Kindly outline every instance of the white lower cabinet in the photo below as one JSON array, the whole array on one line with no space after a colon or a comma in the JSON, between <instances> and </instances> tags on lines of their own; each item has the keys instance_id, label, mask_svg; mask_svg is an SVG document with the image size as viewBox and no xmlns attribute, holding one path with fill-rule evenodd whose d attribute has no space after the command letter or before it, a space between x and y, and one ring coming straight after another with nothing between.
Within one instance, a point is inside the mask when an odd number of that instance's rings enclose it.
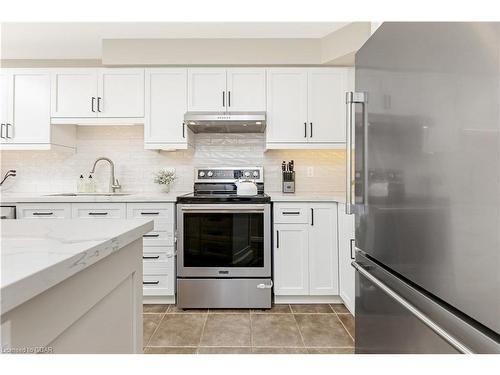
<instances>
[{"instance_id":1,"label":"white lower cabinet","mask_svg":"<svg viewBox=\"0 0 500 375\"><path fill-rule=\"evenodd\" d=\"M16 204L16 214L18 219L40 219L44 218L71 219L71 204L67 203L26 203L24 204Z\"/></svg>"},{"instance_id":2,"label":"white lower cabinet","mask_svg":"<svg viewBox=\"0 0 500 375\"><path fill-rule=\"evenodd\" d=\"M345 212L345 204L339 204L338 209L338 220L339 252L339 279L340 283L339 294L347 308L354 314L355 310L355 271L351 264L354 259L354 250L355 228L354 215L347 215Z\"/></svg>"},{"instance_id":3,"label":"white lower cabinet","mask_svg":"<svg viewBox=\"0 0 500 375\"><path fill-rule=\"evenodd\" d=\"M276 296L338 296L338 258L337 235L337 203L276 203L274 207L274 292Z\"/></svg>"}]
</instances>

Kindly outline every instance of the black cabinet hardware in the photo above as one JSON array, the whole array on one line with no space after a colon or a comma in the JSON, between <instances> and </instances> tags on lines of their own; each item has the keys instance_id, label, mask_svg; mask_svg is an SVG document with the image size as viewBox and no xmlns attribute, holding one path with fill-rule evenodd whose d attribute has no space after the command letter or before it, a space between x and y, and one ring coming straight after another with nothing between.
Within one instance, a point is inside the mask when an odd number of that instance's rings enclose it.
<instances>
[{"instance_id":1,"label":"black cabinet hardware","mask_svg":"<svg viewBox=\"0 0 500 375\"><path fill-rule=\"evenodd\" d=\"M290 211L286 212L282 212L283 215L300 215L300 212L298 211Z\"/></svg>"},{"instance_id":2,"label":"black cabinet hardware","mask_svg":"<svg viewBox=\"0 0 500 375\"><path fill-rule=\"evenodd\" d=\"M95 109L95 99L97 98L93 97L91 99L91 110L92 112L96 112Z\"/></svg>"},{"instance_id":3,"label":"black cabinet hardware","mask_svg":"<svg viewBox=\"0 0 500 375\"><path fill-rule=\"evenodd\" d=\"M104 216L108 215L108 212L89 212L88 215L93 216Z\"/></svg>"},{"instance_id":4,"label":"black cabinet hardware","mask_svg":"<svg viewBox=\"0 0 500 375\"><path fill-rule=\"evenodd\" d=\"M141 212L141 215L159 215L159 212Z\"/></svg>"},{"instance_id":5,"label":"black cabinet hardware","mask_svg":"<svg viewBox=\"0 0 500 375\"><path fill-rule=\"evenodd\" d=\"M101 99L103 98L99 97L97 99L97 112L101 112L101 105L100 107Z\"/></svg>"},{"instance_id":6,"label":"black cabinet hardware","mask_svg":"<svg viewBox=\"0 0 500 375\"><path fill-rule=\"evenodd\" d=\"M279 248L279 232L277 229L276 234L276 240L277 242L276 247Z\"/></svg>"},{"instance_id":7,"label":"black cabinet hardware","mask_svg":"<svg viewBox=\"0 0 500 375\"><path fill-rule=\"evenodd\" d=\"M304 138L307 138L307 124L308 123L304 122Z\"/></svg>"},{"instance_id":8,"label":"black cabinet hardware","mask_svg":"<svg viewBox=\"0 0 500 375\"><path fill-rule=\"evenodd\" d=\"M54 214L53 212L35 212L34 211L33 216L50 216Z\"/></svg>"},{"instance_id":9,"label":"black cabinet hardware","mask_svg":"<svg viewBox=\"0 0 500 375\"><path fill-rule=\"evenodd\" d=\"M311 208L311 226L314 226L314 210L315 209Z\"/></svg>"},{"instance_id":10,"label":"black cabinet hardware","mask_svg":"<svg viewBox=\"0 0 500 375\"><path fill-rule=\"evenodd\" d=\"M312 139L313 135L313 124L314 123L310 122L310 136Z\"/></svg>"},{"instance_id":11,"label":"black cabinet hardware","mask_svg":"<svg viewBox=\"0 0 500 375\"><path fill-rule=\"evenodd\" d=\"M154 238L159 237L159 234L146 234L142 236L145 238Z\"/></svg>"},{"instance_id":12,"label":"black cabinet hardware","mask_svg":"<svg viewBox=\"0 0 500 375\"><path fill-rule=\"evenodd\" d=\"M158 285L159 283L159 281L143 281L143 285Z\"/></svg>"},{"instance_id":13,"label":"black cabinet hardware","mask_svg":"<svg viewBox=\"0 0 500 375\"><path fill-rule=\"evenodd\" d=\"M159 259L160 256L143 256L143 259Z\"/></svg>"}]
</instances>

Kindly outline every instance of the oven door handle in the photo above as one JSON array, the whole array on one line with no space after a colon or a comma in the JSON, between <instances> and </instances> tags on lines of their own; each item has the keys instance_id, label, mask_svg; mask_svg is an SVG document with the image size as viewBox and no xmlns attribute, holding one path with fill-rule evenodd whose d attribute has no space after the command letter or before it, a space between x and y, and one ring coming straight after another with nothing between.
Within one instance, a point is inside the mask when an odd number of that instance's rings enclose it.
<instances>
[{"instance_id":1,"label":"oven door handle","mask_svg":"<svg viewBox=\"0 0 500 375\"><path fill-rule=\"evenodd\" d=\"M261 213L265 211L265 208L255 207L243 208L239 207L231 208L218 208L206 207L208 208L199 207L193 208L195 207L183 207L180 209L184 212L197 212L220 213L232 213L236 212L251 213Z\"/></svg>"}]
</instances>

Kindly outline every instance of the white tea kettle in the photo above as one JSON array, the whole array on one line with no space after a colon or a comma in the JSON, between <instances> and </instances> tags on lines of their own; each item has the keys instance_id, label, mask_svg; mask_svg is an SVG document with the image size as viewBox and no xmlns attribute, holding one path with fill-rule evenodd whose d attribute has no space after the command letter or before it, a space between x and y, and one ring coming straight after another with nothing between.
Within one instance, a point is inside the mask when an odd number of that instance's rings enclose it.
<instances>
[{"instance_id":1,"label":"white tea kettle","mask_svg":"<svg viewBox=\"0 0 500 375\"><path fill-rule=\"evenodd\" d=\"M243 180L238 180L236 181L237 195L242 195L246 196L257 195L258 192L256 183L254 181L247 179L241 179Z\"/></svg>"}]
</instances>

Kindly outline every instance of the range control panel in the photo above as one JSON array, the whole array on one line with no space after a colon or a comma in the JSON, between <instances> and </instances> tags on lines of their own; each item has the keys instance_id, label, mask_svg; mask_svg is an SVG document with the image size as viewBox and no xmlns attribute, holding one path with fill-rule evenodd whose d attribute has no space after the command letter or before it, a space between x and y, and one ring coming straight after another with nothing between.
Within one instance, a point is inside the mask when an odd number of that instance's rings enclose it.
<instances>
[{"instance_id":1,"label":"range control panel","mask_svg":"<svg viewBox=\"0 0 500 375\"><path fill-rule=\"evenodd\" d=\"M232 168L228 167L220 168L213 168L201 167L199 168L195 168L195 182L233 182L239 179L248 179L255 180L255 182L263 182L263 167L254 167Z\"/></svg>"}]
</instances>

